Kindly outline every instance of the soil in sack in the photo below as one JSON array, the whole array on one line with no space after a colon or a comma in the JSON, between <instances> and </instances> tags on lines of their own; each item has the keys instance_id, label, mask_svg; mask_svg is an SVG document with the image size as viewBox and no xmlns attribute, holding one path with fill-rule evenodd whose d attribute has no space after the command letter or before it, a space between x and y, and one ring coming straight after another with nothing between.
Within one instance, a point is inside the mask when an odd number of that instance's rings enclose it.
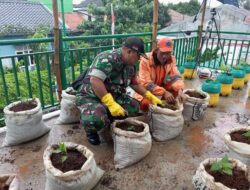
<instances>
[{"instance_id":1,"label":"soil in sack","mask_svg":"<svg viewBox=\"0 0 250 190\"><path fill-rule=\"evenodd\" d=\"M132 125L125 122L119 124L118 123L116 127L126 131L130 131L134 132L139 133L143 132L144 128L144 126L142 125Z\"/></svg>"},{"instance_id":2,"label":"soil in sack","mask_svg":"<svg viewBox=\"0 0 250 190\"><path fill-rule=\"evenodd\" d=\"M17 104L10 108L10 111L17 112L29 110L31 110L37 107L37 102L34 100L30 100L32 101L21 102Z\"/></svg>"},{"instance_id":3,"label":"soil in sack","mask_svg":"<svg viewBox=\"0 0 250 190\"><path fill-rule=\"evenodd\" d=\"M241 131L236 131L231 133L230 136L231 136L231 140L234 141L245 143L250 144L250 137L249 137L242 135L248 131L245 130L239 130Z\"/></svg>"},{"instance_id":4,"label":"soil in sack","mask_svg":"<svg viewBox=\"0 0 250 190\"><path fill-rule=\"evenodd\" d=\"M115 119L113 120L123 120L127 118L134 117L138 117L143 115L143 113L131 113L131 114L123 116L112 117Z\"/></svg>"},{"instance_id":5,"label":"soil in sack","mask_svg":"<svg viewBox=\"0 0 250 190\"><path fill-rule=\"evenodd\" d=\"M80 170L84 163L86 162L87 158L81 153L78 150L74 149L67 149L67 155L63 152L57 153L52 153L50 158L51 158L52 165L56 168L60 170L65 173L66 172L72 170ZM67 158L66 160L62 160L62 156L63 157L66 156L68 157Z\"/></svg>"},{"instance_id":6,"label":"soil in sack","mask_svg":"<svg viewBox=\"0 0 250 190\"><path fill-rule=\"evenodd\" d=\"M9 190L9 184L6 184L7 181L9 177L8 176L0 178L0 190Z\"/></svg>"},{"instance_id":7,"label":"soil in sack","mask_svg":"<svg viewBox=\"0 0 250 190\"><path fill-rule=\"evenodd\" d=\"M233 175L231 175L225 174L219 171L210 171L211 165L207 165L205 168L206 172L210 174L210 175L214 177L215 182L219 182L228 187L232 189L243 190L249 190L250 186L250 183L245 175L245 172L241 170L237 169L239 168L234 168L232 169Z\"/></svg>"},{"instance_id":8,"label":"soil in sack","mask_svg":"<svg viewBox=\"0 0 250 190\"><path fill-rule=\"evenodd\" d=\"M156 105L162 108L165 108L175 111L179 108L177 104L176 103L170 104L171 103L167 103L163 106L159 105Z\"/></svg>"},{"instance_id":9,"label":"soil in sack","mask_svg":"<svg viewBox=\"0 0 250 190\"><path fill-rule=\"evenodd\" d=\"M207 97L205 95L198 93L200 92L192 91L186 91L185 94L190 95L188 96L193 97L201 99L205 99Z\"/></svg>"}]
</instances>

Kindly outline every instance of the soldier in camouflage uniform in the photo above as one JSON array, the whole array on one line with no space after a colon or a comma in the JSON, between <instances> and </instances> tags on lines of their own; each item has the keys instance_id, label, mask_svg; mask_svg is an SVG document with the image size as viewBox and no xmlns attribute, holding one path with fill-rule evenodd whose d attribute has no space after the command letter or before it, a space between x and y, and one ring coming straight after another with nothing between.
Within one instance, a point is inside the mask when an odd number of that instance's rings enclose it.
<instances>
[{"instance_id":1,"label":"soldier in camouflage uniform","mask_svg":"<svg viewBox=\"0 0 250 190\"><path fill-rule=\"evenodd\" d=\"M78 90L76 103L81 112L81 124L85 129L88 140L91 144L97 145L101 143L97 132L105 127L109 127L114 117L129 115L134 113L138 113L139 109L139 102L126 94L126 88L129 86L138 93L151 100L152 103L157 104L162 104L161 100L153 95L137 82L135 63L136 64L141 56L145 56L143 41L139 38L135 37L130 37L125 42L122 48L107 51L99 54L94 60L84 78L83 83Z\"/></svg>"}]
</instances>

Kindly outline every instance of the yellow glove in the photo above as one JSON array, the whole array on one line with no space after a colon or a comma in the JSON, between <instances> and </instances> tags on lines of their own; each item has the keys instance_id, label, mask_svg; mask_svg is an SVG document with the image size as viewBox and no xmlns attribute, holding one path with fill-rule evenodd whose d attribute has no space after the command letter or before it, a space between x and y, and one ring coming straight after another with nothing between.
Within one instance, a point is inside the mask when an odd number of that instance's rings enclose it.
<instances>
[{"instance_id":1,"label":"yellow glove","mask_svg":"<svg viewBox=\"0 0 250 190\"><path fill-rule=\"evenodd\" d=\"M116 117L119 116L125 116L125 110L117 103L115 101L110 93L108 93L102 97L101 100L108 108L112 116Z\"/></svg>"},{"instance_id":2,"label":"yellow glove","mask_svg":"<svg viewBox=\"0 0 250 190\"><path fill-rule=\"evenodd\" d=\"M159 105L164 106L162 101L154 95L149 91L147 91L144 95L144 97L148 99L155 105Z\"/></svg>"}]
</instances>

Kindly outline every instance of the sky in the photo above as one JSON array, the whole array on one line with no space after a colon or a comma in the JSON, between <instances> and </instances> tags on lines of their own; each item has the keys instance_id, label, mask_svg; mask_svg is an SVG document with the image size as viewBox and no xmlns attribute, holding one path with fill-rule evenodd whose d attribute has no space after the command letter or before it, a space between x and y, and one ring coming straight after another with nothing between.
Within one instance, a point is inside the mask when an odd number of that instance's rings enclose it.
<instances>
[{"instance_id":1,"label":"sky","mask_svg":"<svg viewBox=\"0 0 250 190\"><path fill-rule=\"evenodd\" d=\"M172 3L176 4L180 2L187 2L190 0L158 0L161 2L165 4ZM216 0L207 0L207 5L209 6L210 4L210 7L216 7L222 4ZM75 4L78 4L84 0L73 0L74 5ZM201 3L203 1L201 0L197 0Z\"/></svg>"}]
</instances>

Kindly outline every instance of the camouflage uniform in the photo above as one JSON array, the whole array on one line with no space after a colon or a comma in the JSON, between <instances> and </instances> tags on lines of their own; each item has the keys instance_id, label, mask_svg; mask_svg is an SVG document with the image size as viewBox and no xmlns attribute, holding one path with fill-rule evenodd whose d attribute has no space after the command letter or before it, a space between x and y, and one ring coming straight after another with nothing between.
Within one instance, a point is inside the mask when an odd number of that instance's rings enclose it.
<instances>
[{"instance_id":1,"label":"camouflage uniform","mask_svg":"<svg viewBox=\"0 0 250 190\"><path fill-rule=\"evenodd\" d=\"M132 84L134 85L138 84L136 78L136 71L135 66L127 65L124 64L121 59L121 49L117 49L104 52L98 55L93 62L91 66L84 79L83 83L79 89L77 94L76 103L81 112L81 125L85 127L85 131L90 133L92 132L96 132L105 127L109 126L113 119L108 109L95 94L91 86L90 81L90 77L93 76L97 77L103 81L106 88L109 93L111 93L115 101L123 107L129 114L136 113L139 111L139 102L126 94L126 87Z\"/></svg>"}]
</instances>

